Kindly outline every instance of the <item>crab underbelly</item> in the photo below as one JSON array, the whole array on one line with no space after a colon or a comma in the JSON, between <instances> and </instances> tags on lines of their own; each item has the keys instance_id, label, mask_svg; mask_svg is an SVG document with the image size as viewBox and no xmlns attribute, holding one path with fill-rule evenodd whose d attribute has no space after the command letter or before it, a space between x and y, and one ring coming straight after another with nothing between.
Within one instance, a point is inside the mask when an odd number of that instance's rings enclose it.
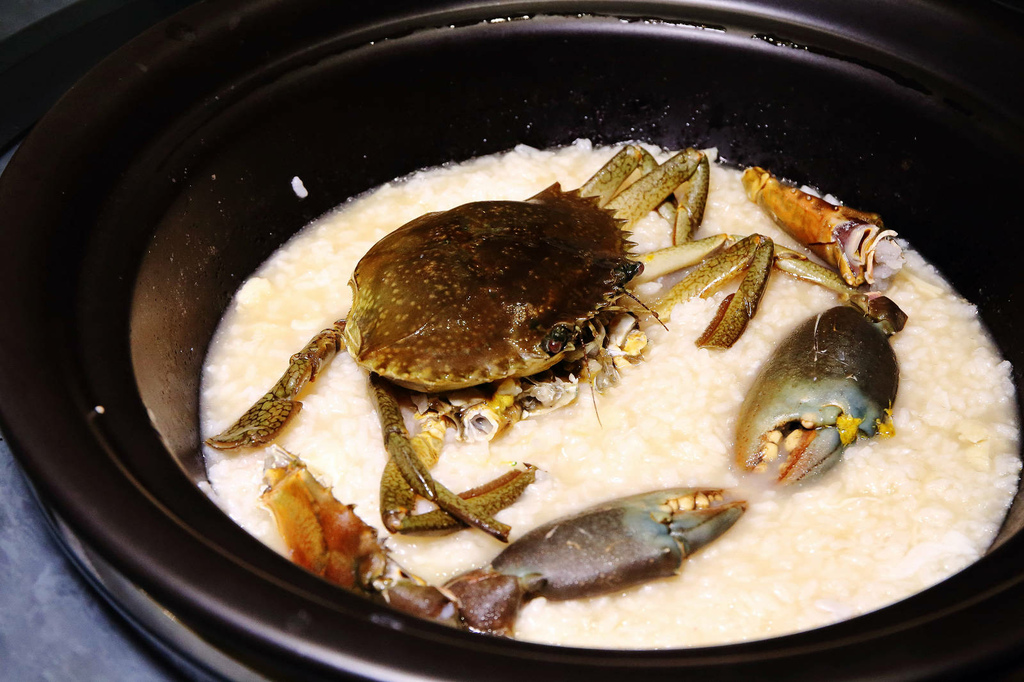
<instances>
[{"instance_id":1,"label":"crab underbelly","mask_svg":"<svg viewBox=\"0 0 1024 682\"><path fill-rule=\"evenodd\" d=\"M518 371L511 368L512 362L506 359L496 363L474 364L470 370L453 368L448 364L449 356L439 362L431 360L430 355L418 355L404 362L389 356L381 357L382 353L368 353L361 355L349 350L360 367L377 374L404 388L424 393L438 393L474 387L507 378L520 378L534 375L551 368L563 359L564 354L531 358L521 357Z\"/></svg>"}]
</instances>

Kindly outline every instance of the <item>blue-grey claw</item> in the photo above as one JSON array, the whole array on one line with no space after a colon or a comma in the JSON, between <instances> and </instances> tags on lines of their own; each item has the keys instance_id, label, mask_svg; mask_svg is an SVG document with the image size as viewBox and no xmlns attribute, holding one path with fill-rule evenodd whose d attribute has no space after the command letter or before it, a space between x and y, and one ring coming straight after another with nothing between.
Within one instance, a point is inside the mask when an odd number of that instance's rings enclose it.
<instances>
[{"instance_id":1,"label":"blue-grey claw","mask_svg":"<svg viewBox=\"0 0 1024 682\"><path fill-rule=\"evenodd\" d=\"M815 316L795 329L763 367L742 404L736 443L738 465L749 471L764 471L777 462L779 483L792 483L823 473L838 462L844 449L860 435L871 437L878 433L892 435L891 409L897 393L899 374L897 359L887 340L887 333L853 307L837 307Z\"/></svg>"},{"instance_id":2,"label":"blue-grey claw","mask_svg":"<svg viewBox=\"0 0 1024 682\"><path fill-rule=\"evenodd\" d=\"M541 526L527 533L497 556L489 566L458 576L444 587L457 598L464 621L471 629L510 636L521 602L538 595L553 600L566 600L601 595L678 573L684 559L726 532L745 511L745 502L725 502L722 490L673 488L615 500Z\"/></svg>"}]
</instances>

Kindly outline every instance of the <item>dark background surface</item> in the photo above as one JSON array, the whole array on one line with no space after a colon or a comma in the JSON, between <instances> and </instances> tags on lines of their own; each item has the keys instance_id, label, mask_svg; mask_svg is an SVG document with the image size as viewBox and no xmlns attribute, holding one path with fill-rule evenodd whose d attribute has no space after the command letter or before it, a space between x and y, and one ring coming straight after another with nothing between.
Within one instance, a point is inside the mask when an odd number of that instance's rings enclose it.
<instances>
[{"instance_id":1,"label":"dark background surface","mask_svg":"<svg viewBox=\"0 0 1024 682\"><path fill-rule=\"evenodd\" d=\"M90 68L105 56L145 29L196 0L1 0L0 5L0 154L5 153L57 99L64 92Z\"/></svg>"},{"instance_id":2,"label":"dark background surface","mask_svg":"<svg viewBox=\"0 0 1024 682\"><path fill-rule=\"evenodd\" d=\"M20 681L39 680L95 680L153 682L184 678L151 651L150 647L93 590L63 554L6 443L0 435L0 602L0 680ZM147 27L190 3L186 0L3 0L0 7L0 174L6 166L22 136L50 105L98 60Z\"/></svg>"}]
</instances>

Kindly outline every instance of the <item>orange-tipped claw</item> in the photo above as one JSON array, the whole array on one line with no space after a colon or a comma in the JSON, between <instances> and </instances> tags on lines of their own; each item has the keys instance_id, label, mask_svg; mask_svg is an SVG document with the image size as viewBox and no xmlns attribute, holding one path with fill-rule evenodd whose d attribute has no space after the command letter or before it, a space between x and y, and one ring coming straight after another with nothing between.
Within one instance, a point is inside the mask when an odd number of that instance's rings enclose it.
<instances>
[{"instance_id":1,"label":"orange-tipped claw","mask_svg":"<svg viewBox=\"0 0 1024 682\"><path fill-rule=\"evenodd\" d=\"M796 188L783 185L770 172L758 167L750 167L743 173L742 181L749 199L757 204L787 233L832 266L838 269L844 280L852 287L886 280L903 266L902 250L894 240L896 232L885 229L880 215L829 203L823 199Z\"/></svg>"}]
</instances>

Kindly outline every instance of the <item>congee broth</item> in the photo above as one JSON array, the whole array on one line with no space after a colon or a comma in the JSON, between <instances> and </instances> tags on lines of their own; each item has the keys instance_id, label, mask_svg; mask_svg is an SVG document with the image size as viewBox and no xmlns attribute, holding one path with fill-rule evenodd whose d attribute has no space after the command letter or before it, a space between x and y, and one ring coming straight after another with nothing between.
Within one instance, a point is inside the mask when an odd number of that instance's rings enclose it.
<instances>
[{"instance_id":1,"label":"congee broth","mask_svg":"<svg viewBox=\"0 0 1024 682\"><path fill-rule=\"evenodd\" d=\"M832 623L885 606L934 584L977 560L991 543L1016 491L1020 466L1015 401L1010 369L987 336L974 308L907 244L904 264L886 292L910 317L904 330L889 339L900 365L900 387L893 409L894 436L856 440L837 465L819 478L785 488L736 467L733 446L741 404L761 365L796 325L838 303L835 293L779 273L772 275L755 318L731 350L702 350L694 344L731 288L674 306L667 328L646 319L644 361L623 371L620 384L595 395L583 380L577 401L553 412L521 421L490 442L458 442L451 431L433 476L456 492L493 480L525 460L538 468L535 484L496 518L512 526L512 540L542 523L609 499L672 486L722 487L749 504L746 513L727 533L686 561L680 574L610 595L560 602L538 598L526 604L516 624L516 638L544 643L611 648L654 648L713 645L774 636ZM238 291L209 349L202 382L202 431L205 438L226 428L279 378L290 357L318 331L345 316L353 301L347 281L360 258L385 234L425 213L484 199L526 199L557 181L565 188L579 187L618 150L579 141L568 147L542 151L527 147L412 174L352 200L316 221L278 250ZM505 545L476 529L429 537L387 535L380 520L379 484L387 457L364 372L343 350L301 395L303 409L276 440L377 530L400 565L434 585L490 561ZM220 451L206 447L210 497L243 528L280 552L286 551L272 517L260 503L267 447ZM707 209L697 236L762 233L782 245L800 249L745 195L738 170L712 162ZM633 228L634 253L643 253L671 244L670 224L653 212ZM639 297L652 300L666 284L656 281L638 286Z\"/></svg>"}]
</instances>

